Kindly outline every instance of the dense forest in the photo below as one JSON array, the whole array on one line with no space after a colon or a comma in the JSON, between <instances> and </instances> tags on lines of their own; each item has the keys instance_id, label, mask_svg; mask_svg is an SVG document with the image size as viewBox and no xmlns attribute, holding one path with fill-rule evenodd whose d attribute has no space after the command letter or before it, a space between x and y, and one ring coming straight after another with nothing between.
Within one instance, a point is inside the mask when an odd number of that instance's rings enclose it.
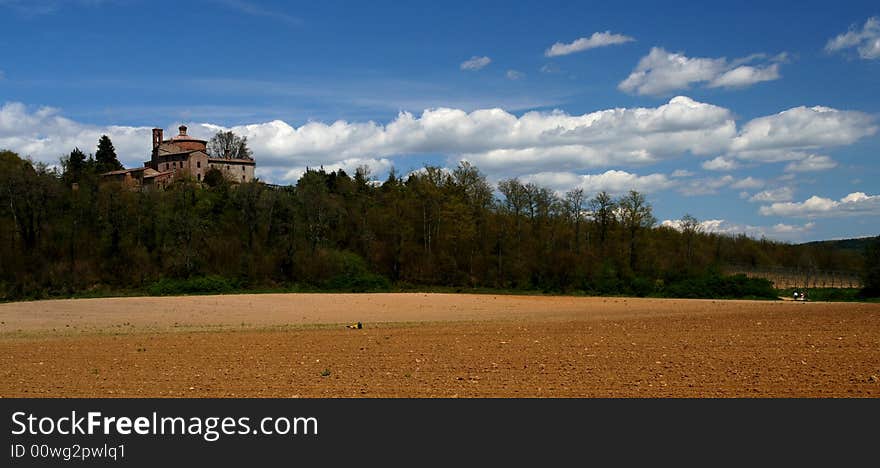
<instances>
[{"instance_id":1,"label":"dense forest","mask_svg":"<svg viewBox=\"0 0 880 468\"><path fill-rule=\"evenodd\" d=\"M109 142L103 140L97 156L87 156L77 149L63 159L58 171L9 151L0 151L0 300L136 291L156 294L264 289L357 291L437 287L524 290L570 293L732 297L772 295L768 282L721 275L724 265L805 268L825 270L865 270L864 252L785 243L703 232L695 218L685 215L678 230L658 225L646 196L634 191L616 198L606 193L589 194L577 189L560 196L552 190L510 178L493 187L476 167L463 162L452 171L430 166L405 176L392 171L385 180L374 180L365 166L350 175L343 171L308 170L293 186L275 186L262 183L230 184L221 177L206 177L205 184L181 179L165 190L132 190L117 183L101 183L99 173L120 166Z\"/></svg>"}]
</instances>

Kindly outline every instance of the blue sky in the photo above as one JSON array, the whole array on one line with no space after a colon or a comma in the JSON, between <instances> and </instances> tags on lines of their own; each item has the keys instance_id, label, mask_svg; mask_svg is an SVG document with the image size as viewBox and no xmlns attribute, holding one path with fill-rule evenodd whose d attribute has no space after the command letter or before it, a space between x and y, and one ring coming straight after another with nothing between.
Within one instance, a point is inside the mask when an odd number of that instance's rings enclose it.
<instances>
[{"instance_id":1,"label":"blue sky","mask_svg":"<svg viewBox=\"0 0 880 468\"><path fill-rule=\"evenodd\" d=\"M474 162L493 181L512 176L563 191L576 187L619 192L632 188L648 193L658 219L671 222L688 212L705 221L706 229L795 241L880 234L880 122L880 9L875 2L742 2L722 6L699 2L600 2L281 2L254 0L203 0L184 2L133 0L0 0L0 145L51 164L75 145L92 152L98 135L108 133L129 168L148 158L151 126L171 132L182 122L203 137L225 127L249 137L262 179L279 183L293 182L307 165L350 169L367 163L379 178L392 166L406 173L428 163L452 167L462 158Z\"/></svg>"}]
</instances>

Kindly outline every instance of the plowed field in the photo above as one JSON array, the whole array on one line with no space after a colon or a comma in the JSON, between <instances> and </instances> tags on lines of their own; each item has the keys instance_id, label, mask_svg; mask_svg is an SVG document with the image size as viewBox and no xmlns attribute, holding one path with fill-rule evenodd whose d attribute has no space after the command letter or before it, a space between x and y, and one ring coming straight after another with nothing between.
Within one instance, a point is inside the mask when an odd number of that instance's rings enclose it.
<instances>
[{"instance_id":1,"label":"plowed field","mask_svg":"<svg viewBox=\"0 0 880 468\"><path fill-rule=\"evenodd\" d=\"M68 300L0 304L0 397L651 397L880 397L880 304L820 303L426 294L268 294L250 295ZM364 329L347 329L345 325L361 321Z\"/></svg>"}]
</instances>

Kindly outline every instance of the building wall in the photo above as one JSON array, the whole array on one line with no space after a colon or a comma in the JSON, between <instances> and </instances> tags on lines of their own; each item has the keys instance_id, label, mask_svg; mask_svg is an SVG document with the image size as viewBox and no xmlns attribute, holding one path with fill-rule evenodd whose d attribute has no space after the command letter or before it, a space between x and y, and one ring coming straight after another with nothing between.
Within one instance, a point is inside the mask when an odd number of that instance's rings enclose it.
<instances>
[{"instance_id":1,"label":"building wall","mask_svg":"<svg viewBox=\"0 0 880 468\"><path fill-rule=\"evenodd\" d=\"M220 170L227 179L234 182L250 182L254 180L254 174L255 164L252 160L216 159L208 159L209 168L215 168Z\"/></svg>"},{"instance_id":2,"label":"building wall","mask_svg":"<svg viewBox=\"0 0 880 468\"><path fill-rule=\"evenodd\" d=\"M161 171L172 171L177 175L187 175L192 177L199 181L203 179L208 169L208 155L200 151L186 154L160 154L156 156L157 166L155 169Z\"/></svg>"},{"instance_id":3,"label":"building wall","mask_svg":"<svg viewBox=\"0 0 880 468\"><path fill-rule=\"evenodd\" d=\"M200 151L191 153L186 165L185 170L194 178L199 181L203 180L208 170L208 157L206 153Z\"/></svg>"}]
</instances>

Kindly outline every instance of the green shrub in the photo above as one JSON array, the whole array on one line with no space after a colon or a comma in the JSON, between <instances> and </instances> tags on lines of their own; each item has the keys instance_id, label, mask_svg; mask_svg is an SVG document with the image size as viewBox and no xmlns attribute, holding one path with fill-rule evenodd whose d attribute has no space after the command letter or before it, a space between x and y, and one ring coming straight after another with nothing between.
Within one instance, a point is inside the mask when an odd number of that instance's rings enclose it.
<instances>
[{"instance_id":1,"label":"green shrub","mask_svg":"<svg viewBox=\"0 0 880 468\"><path fill-rule=\"evenodd\" d=\"M799 288L786 288L778 291L779 295L785 297L792 297L794 290L805 292L808 301L848 302L851 301L857 301L863 299L860 295L860 290L856 288L809 288L805 289Z\"/></svg>"},{"instance_id":2,"label":"green shrub","mask_svg":"<svg viewBox=\"0 0 880 468\"><path fill-rule=\"evenodd\" d=\"M763 278L749 278L742 274L727 276L711 273L706 275L678 279L667 282L657 294L662 297L689 298L765 298L770 299L777 298L777 293L770 281Z\"/></svg>"},{"instance_id":3,"label":"green shrub","mask_svg":"<svg viewBox=\"0 0 880 468\"><path fill-rule=\"evenodd\" d=\"M654 282L646 278L641 277L637 277L630 280L629 288L630 293L638 297L644 297L653 294L655 290Z\"/></svg>"},{"instance_id":4,"label":"green shrub","mask_svg":"<svg viewBox=\"0 0 880 468\"><path fill-rule=\"evenodd\" d=\"M382 291L390 289L391 285L388 279L380 275L370 272L363 258L351 252L333 250L325 252L322 259L327 270L330 274L329 278L321 284L326 289L357 292L376 291Z\"/></svg>"},{"instance_id":5,"label":"green shrub","mask_svg":"<svg viewBox=\"0 0 880 468\"><path fill-rule=\"evenodd\" d=\"M157 296L192 294L224 293L231 292L235 287L225 278L218 276L201 276L184 279L176 279L164 278L151 285L148 289L149 294Z\"/></svg>"}]
</instances>

